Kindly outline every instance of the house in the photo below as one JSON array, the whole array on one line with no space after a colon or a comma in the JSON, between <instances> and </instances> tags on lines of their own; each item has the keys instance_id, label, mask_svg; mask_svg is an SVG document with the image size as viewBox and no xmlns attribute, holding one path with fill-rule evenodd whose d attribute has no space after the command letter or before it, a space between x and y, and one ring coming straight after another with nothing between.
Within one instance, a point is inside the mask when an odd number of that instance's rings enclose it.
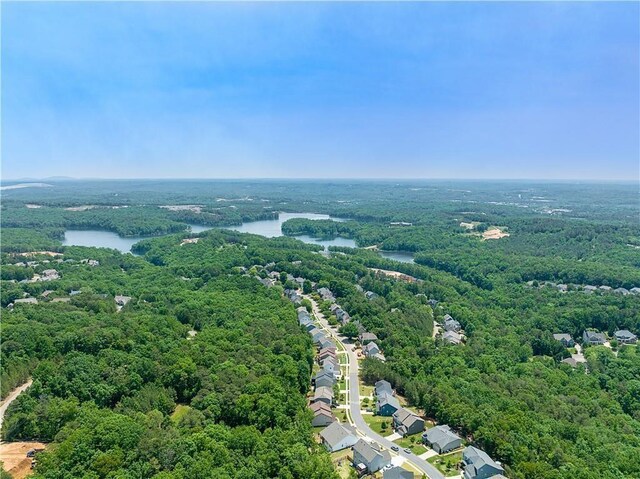
<instances>
[{"instance_id":1,"label":"house","mask_svg":"<svg viewBox=\"0 0 640 479\"><path fill-rule=\"evenodd\" d=\"M462 335L452 330L450 331L445 331L442 337L442 338L444 342L449 344L456 345L460 344L462 341Z\"/></svg>"},{"instance_id":2,"label":"house","mask_svg":"<svg viewBox=\"0 0 640 479\"><path fill-rule=\"evenodd\" d=\"M606 339L603 333L591 331L586 331L586 329L583 333L583 344L596 345L603 345Z\"/></svg>"},{"instance_id":3,"label":"house","mask_svg":"<svg viewBox=\"0 0 640 479\"><path fill-rule=\"evenodd\" d=\"M327 387L332 388L336 381L335 377L332 371L322 370L316 374L313 379L314 384L316 388L321 387Z\"/></svg>"},{"instance_id":4,"label":"house","mask_svg":"<svg viewBox=\"0 0 640 479\"><path fill-rule=\"evenodd\" d=\"M566 284L559 284L555 287L561 292L567 292L568 290L568 285Z\"/></svg>"},{"instance_id":5,"label":"house","mask_svg":"<svg viewBox=\"0 0 640 479\"><path fill-rule=\"evenodd\" d=\"M337 320L343 325L349 322L351 319L350 315L345 311L340 308L338 308L335 312Z\"/></svg>"},{"instance_id":6,"label":"house","mask_svg":"<svg viewBox=\"0 0 640 479\"><path fill-rule=\"evenodd\" d=\"M364 345L368 344L370 342L379 340L378 339L378 338L375 334L367 332L364 332L360 334L359 339L361 344Z\"/></svg>"},{"instance_id":7,"label":"house","mask_svg":"<svg viewBox=\"0 0 640 479\"><path fill-rule=\"evenodd\" d=\"M383 471L383 479L414 479L414 473L399 466L394 466L390 468Z\"/></svg>"},{"instance_id":8,"label":"house","mask_svg":"<svg viewBox=\"0 0 640 479\"><path fill-rule=\"evenodd\" d=\"M334 345L333 341L332 341L325 336L318 341L318 347L321 349Z\"/></svg>"},{"instance_id":9,"label":"house","mask_svg":"<svg viewBox=\"0 0 640 479\"><path fill-rule=\"evenodd\" d=\"M52 302L70 302L71 298L67 297L57 297L52 299Z\"/></svg>"},{"instance_id":10,"label":"house","mask_svg":"<svg viewBox=\"0 0 640 479\"><path fill-rule=\"evenodd\" d=\"M381 416L393 416L401 407L398 400L393 395L389 393L384 392L377 396L376 407L376 413Z\"/></svg>"},{"instance_id":11,"label":"house","mask_svg":"<svg viewBox=\"0 0 640 479\"><path fill-rule=\"evenodd\" d=\"M391 463L391 456L388 450L383 450L381 446L374 442L370 443L366 442L364 439L360 439L353 447L353 464L356 469L363 470L371 474L383 468Z\"/></svg>"},{"instance_id":12,"label":"house","mask_svg":"<svg viewBox=\"0 0 640 479\"><path fill-rule=\"evenodd\" d=\"M349 425L343 425L336 421L331 424L321 431L320 435L322 442L329 452L334 452L353 446L358 441L355 430Z\"/></svg>"},{"instance_id":13,"label":"house","mask_svg":"<svg viewBox=\"0 0 640 479\"><path fill-rule=\"evenodd\" d=\"M460 323L448 314L446 314L443 319L443 325L445 330L447 331L451 331L458 332L462 329Z\"/></svg>"},{"instance_id":14,"label":"house","mask_svg":"<svg viewBox=\"0 0 640 479\"><path fill-rule=\"evenodd\" d=\"M47 269L42 272L42 275L40 279L42 281L49 281L57 279L61 278L60 277L59 273L54 269Z\"/></svg>"},{"instance_id":15,"label":"house","mask_svg":"<svg viewBox=\"0 0 640 479\"><path fill-rule=\"evenodd\" d=\"M573 368L577 368L577 367L579 363L577 360L571 357L570 358L566 358L561 361L561 363L567 364Z\"/></svg>"},{"instance_id":16,"label":"house","mask_svg":"<svg viewBox=\"0 0 640 479\"><path fill-rule=\"evenodd\" d=\"M428 430L422 435L423 441L435 451L441 454L445 453L458 448L462 445L462 440L459 436L452 432L448 425L438 425Z\"/></svg>"},{"instance_id":17,"label":"house","mask_svg":"<svg viewBox=\"0 0 640 479\"><path fill-rule=\"evenodd\" d=\"M370 357L381 352L379 348L375 342L371 342L362 348L365 356Z\"/></svg>"},{"instance_id":18,"label":"house","mask_svg":"<svg viewBox=\"0 0 640 479\"><path fill-rule=\"evenodd\" d=\"M637 343L637 336L629 331L627 330L619 330L614 333L614 336L617 341L622 344L633 344Z\"/></svg>"},{"instance_id":19,"label":"house","mask_svg":"<svg viewBox=\"0 0 640 479\"><path fill-rule=\"evenodd\" d=\"M371 291L367 291L366 293L365 291L365 296L367 300L373 300L377 298L378 296L377 294Z\"/></svg>"},{"instance_id":20,"label":"house","mask_svg":"<svg viewBox=\"0 0 640 479\"><path fill-rule=\"evenodd\" d=\"M378 360L382 362L386 362L386 357L381 353L377 353L373 355L371 358Z\"/></svg>"},{"instance_id":21,"label":"house","mask_svg":"<svg viewBox=\"0 0 640 479\"><path fill-rule=\"evenodd\" d=\"M553 334L553 338L557 341L561 342L563 346L568 347L573 347L575 343L571 336L569 334L563 333L556 333L558 334Z\"/></svg>"},{"instance_id":22,"label":"house","mask_svg":"<svg viewBox=\"0 0 640 479\"><path fill-rule=\"evenodd\" d=\"M24 298L16 299L14 302L14 304L21 304L19 303L26 304L38 304L38 300L37 299L32 297L27 297L29 298Z\"/></svg>"},{"instance_id":23,"label":"house","mask_svg":"<svg viewBox=\"0 0 640 479\"><path fill-rule=\"evenodd\" d=\"M124 306L133 298L126 296L116 295L114 299L115 299L116 304L120 306Z\"/></svg>"},{"instance_id":24,"label":"house","mask_svg":"<svg viewBox=\"0 0 640 479\"><path fill-rule=\"evenodd\" d=\"M335 371L340 369L340 367L336 359L334 358L326 358L322 363L321 365L324 371L329 371L332 373Z\"/></svg>"},{"instance_id":25,"label":"house","mask_svg":"<svg viewBox=\"0 0 640 479\"><path fill-rule=\"evenodd\" d=\"M303 322L302 325L306 331L312 334L311 331L313 331L315 329L317 330L316 326L310 320Z\"/></svg>"},{"instance_id":26,"label":"house","mask_svg":"<svg viewBox=\"0 0 640 479\"><path fill-rule=\"evenodd\" d=\"M640 294L640 287L634 287L629 290L629 292L632 294Z\"/></svg>"},{"instance_id":27,"label":"house","mask_svg":"<svg viewBox=\"0 0 640 479\"><path fill-rule=\"evenodd\" d=\"M328 289L323 287L324 288L319 288L317 291L323 300L332 302L336 300L332 292Z\"/></svg>"},{"instance_id":28,"label":"house","mask_svg":"<svg viewBox=\"0 0 640 479\"><path fill-rule=\"evenodd\" d=\"M374 391L377 396L378 396L383 393L386 393L390 395L393 395L393 389L391 385L388 381L384 380L380 380L375 383L374 387Z\"/></svg>"},{"instance_id":29,"label":"house","mask_svg":"<svg viewBox=\"0 0 640 479\"><path fill-rule=\"evenodd\" d=\"M333 399L333 390L331 387L322 386L316 387L313 398L311 399L311 403L319 402L323 402L330 406L332 405Z\"/></svg>"},{"instance_id":30,"label":"house","mask_svg":"<svg viewBox=\"0 0 640 479\"><path fill-rule=\"evenodd\" d=\"M329 406L322 402L318 402L313 404L309 407L312 411L314 415L312 422L312 426L316 427L323 426L327 426L336 421L336 419L331 410L330 406Z\"/></svg>"},{"instance_id":31,"label":"house","mask_svg":"<svg viewBox=\"0 0 640 479\"><path fill-rule=\"evenodd\" d=\"M325 359L330 358L336 358L336 351L335 346L327 346L329 347L321 348L318 353L317 358L319 363L321 364Z\"/></svg>"},{"instance_id":32,"label":"house","mask_svg":"<svg viewBox=\"0 0 640 479\"><path fill-rule=\"evenodd\" d=\"M583 292L588 293L586 294L591 294L594 292L598 291L598 289L596 286L590 285L586 285L584 286L583 287Z\"/></svg>"},{"instance_id":33,"label":"house","mask_svg":"<svg viewBox=\"0 0 640 479\"><path fill-rule=\"evenodd\" d=\"M612 288L610 286L602 285L598 287L601 291L605 291L608 292L612 290Z\"/></svg>"},{"instance_id":34,"label":"house","mask_svg":"<svg viewBox=\"0 0 640 479\"><path fill-rule=\"evenodd\" d=\"M620 287L613 290L614 293L619 294L626 295L630 294L630 291L625 288Z\"/></svg>"},{"instance_id":35,"label":"house","mask_svg":"<svg viewBox=\"0 0 640 479\"><path fill-rule=\"evenodd\" d=\"M500 463L496 462L492 459L483 451L472 446L468 446L463 452L464 471L463 476L464 479L488 479L504 473L504 470Z\"/></svg>"},{"instance_id":36,"label":"house","mask_svg":"<svg viewBox=\"0 0 640 479\"><path fill-rule=\"evenodd\" d=\"M327 340L326 335L321 331L317 329L310 331L312 338L313 342L317 345L320 344L322 340Z\"/></svg>"},{"instance_id":37,"label":"house","mask_svg":"<svg viewBox=\"0 0 640 479\"><path fill-rule=\"evenodd\" d=\"M405 408L399 408L393 415L393 419L394 427L397 433L404 437L405 436L420 433L424 430L424 420L412 412Z\"/></svg>"}]
</instances>

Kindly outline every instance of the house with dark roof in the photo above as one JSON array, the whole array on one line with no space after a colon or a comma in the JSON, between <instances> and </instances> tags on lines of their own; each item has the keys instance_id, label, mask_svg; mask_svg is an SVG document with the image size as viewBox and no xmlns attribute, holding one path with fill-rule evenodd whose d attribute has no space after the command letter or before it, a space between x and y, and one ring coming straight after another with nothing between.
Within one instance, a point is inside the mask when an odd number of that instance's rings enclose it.
<instances>
[{"instance_id":1,"label":"house with dark roof","mask_svg":"<svg viewBox=\"0 0 640 479\"><path fill-rule=\"evenodd\" d=\"M394 466L390 468L383 471L383 479L414 479L415 477L414 473L399 466Z\"/></svg>"},{"instance_id":2,"label":"house with dark roof","mask_svg":"<svg viewBox=\"0 0 640 479\"><path fill-rule=\"evenodd\" d=\"M333 341L328 338L326 336L322 338L321 337L317 344L320 349L322 349L334 345Z\"/></svg>"},{"instance_id":3,"label":"house with dark roof","mask_svg":"<svg viewBox=\"0 0 640 479\"><path fill-rule=\"evenodd\" d=\"M629 331L627 330L619 330L614 333L615 340L622 344L633 344L637 343L637 336Z\"/></svg>"},{"instance_id":4,"label":"house with dark roof","mask_svg":"<svg viewBox=\"0 0 640 479\"><path fill-rule=\"evenodd\" d=\"M462 445L462 439L452 431L448 425L438 425L426 431L422 436L424 443L440 454L442 454L458 448Z\"/></svg>"},{"instance_id":5,"label":"house with dark roof","mask_svg":"<svg viewBox=\"0 0 640 479\"><path fill-rule=\"evenodd\" d=\"M366 442L364 439L360 439L353 447L353 465L359 471L365 471L371 474L378 471L391 463L391 456L388 450L384 450L381 446L374 442L370 443Z\"/></svg>"},{"instance_id":6,"label":"house with dark roof","mask_svg":"<svg viewBox=\"0 0 640 479\"><path fill-rule=\"evenodd\" d=\"M401 408L400 404L396 397L389 393L383 392L377 396L376 405L376 414L383 416L393 416L393 414Z\"/></svg>"},{"instance_id":7,"label":"house with dark roof","mask_svg":"<svg viewBox=\"0 0 640 479\"><path fill-rule=\"evenodd\" d=\"M323 444L329 452L334 452L353 446L358 440L355 430L349 425L340 423L336 421L331 424L321 431L320 435Z\"/></svg>"},{"instance_id":8,"label":"house with dark roof","mask_svg":"<svg viewBox=\"0 0 640 479\"><path fill-rule=\"evenodd\" d=\"M331 410L330 406L329 406L322 402L318 402L310 405L310 407L315 417L312 420L312 426L316 427L323 426L327 426L336 421L336 419Z\"/></svg>"},{"instance_id":9,"label":"house with dark roof","mask_svg":"<svg viewBox=\"0 0 640 479\"><path fill-rule=\"evenodd\" d=\"M375 383L374 388L374 394L379 395L383 393L387 393L391 395L393 395L393 389L391 385L388 381L384 380L380 380Z\"/></svg>"},{"instance_id":10,"label":"house with dark roof","mask_svg":"<svg viewBox=\"0 0 640 479\"><path fill-rule=\"evenodd\" d=\"M563 346L568 347L573 347L575 344L574 340L572 339L571 335L564 333L556 333L558 334L553 334L553 338L557 341L561 342Z\"/></svg>"},{"instance_id":11,"label":"house with dark roof","mask_svg":"<svg viewBox=\"0 0 640 479\"><path fill-rule=\"evenodd\" d=\"M311 403L319 402L323 402L331 406L333 402L333 390L331 387L321 386L315 389L314 395L311 400Z\"/></svg>"},{"instance_id":12,"label":"house with dark roof","mask_svg":"<svg viewBox=\"0 0 640 479\"><path fill-rule=\"evenodd\" d=\"M399 435L406 436L423 432L425 421L414 413L405 408L399 408L393 415L393 420L394 428Z\"/></svg>"},{"instance_id":13,"label":"house with dark roof","mask_svg":"<svg viewBox=\"0 0 640 479\"><path fill-rule=\"evenodd\" d=\"M325 288L319 288L317 291L323 300L332 302L336 300L333 294L329 289Z\"/></svg>"},{"instance_id":14,"label":"house with dark roof","mask_svg":"<svg viewBox=\"0 0 640 479\"><path fill-rule=\"evenodd\" d=\"M443 326L446 332L447 331L451 331L458 332L462 329L460 323L451 316L448 314L446 314L443 319Z\"/></svg>"},{"instance_id":15,"label":"house with dark roof","mask_svg":"<svg viewBox=\"0 0 640 479\"><path fill-rule=\"evenodd\" d=\"M495 461L491 458L483 451L472 446L468 446L463 452L464 473L463 474L463 479L488 479L493 478L497 475L504 473L504 469L501 464Z\"/></svg>"},{"instance_id":16,"label":"house with dark roof","mask_svg":"<svg viewBox=\"0 0 640 479\"><path fill-rule=\"evenodd\" d=\"M373 333L368 332L364 332L360 334L359 339L361 344L364 345L368 344L370 342L379 340L378 339L378 337Z\"/></svg>"},{"instance_id":17,"label":"house with dark roof","mask_svg":"<svg viewBox=\"0 0 640 479\"><path fill-rule=\"evenodd\" d=\"M332 371L326 370L322 370L316 374L313 379L314 384L316 388L321 387L327 387L332 388L336 381L335 376Z\"/></svg>"},{"instance_id":18,"label":"house with dark roof","mask_svg":"<svg viewBox=\"0 0 640 479\"><path fill-rule=\"evenodd\" d=\"M592 331L586 331L586 329L583 333L583 344L594 345L603 345L606 339L603 333Z\"/></svg>"}]
</instances>

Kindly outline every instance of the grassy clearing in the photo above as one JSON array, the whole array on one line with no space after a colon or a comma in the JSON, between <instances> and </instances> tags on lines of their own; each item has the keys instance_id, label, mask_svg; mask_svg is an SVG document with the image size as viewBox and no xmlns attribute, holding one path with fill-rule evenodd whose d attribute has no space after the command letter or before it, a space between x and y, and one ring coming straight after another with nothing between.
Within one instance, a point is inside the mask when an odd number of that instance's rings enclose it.
<instances>
[{"instance_id":1,"label":"grassy clearing","mask_svg":"<svg viewBox=\"0 0 640 479\"><path fill-rule=\"evenodd\" d=\"M174 424L177 424L184 415L188 413L188 412L191 408L190 407L186 405L182 405L178 404L175 409L171 416L171 419Z\"/></svg>"},{"instance_id":2,"label":"grassy clearing","mask_svg":"<svg viewBox=\"0 0 640 479\"><path fill-rule=\"evenodd\" d=\"M435 456L427 459L427 461L433 465L441 472L447 476L455 475L460 472L456 467L462 460L462 451L456 452L440 456Z\"/></svg>"},{"instance_id":3,"label":"grassy clearing","mask_svg":"<svg viewBox=\"0 0 640 479\"><path fill-rule=\"evenodd\" d=\"M371 429L382 436L387 436L393 433L392 426L392 418L388 417L371 415L363 415L364 420L368 424ZM381 425L384 423L386 424L386 429Z\"/></svg>"},{"instance_id":4,"label":"grassy clearing","mask_svg":"<svg viewBox=\"0 0 640 479\"><path fill-rule=\"evenodd\" d=\"M404 437L406 438L401 438L394 441L399 447L403 448L407 448L411 449L412 453L418 455L422 454L428 450L421 442L421 434L415 434L415 435Z\"/></svg>"}]
</instances>

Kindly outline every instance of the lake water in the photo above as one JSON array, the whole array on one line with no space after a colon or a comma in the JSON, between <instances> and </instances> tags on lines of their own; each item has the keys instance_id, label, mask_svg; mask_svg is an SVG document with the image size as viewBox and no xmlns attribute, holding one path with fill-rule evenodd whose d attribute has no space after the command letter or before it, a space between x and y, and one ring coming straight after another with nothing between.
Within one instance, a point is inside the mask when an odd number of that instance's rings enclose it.
<instances>
[{"instance_id":1,"label":"lake water","mask_svg":"<svg viewBox=\"0 0 640 479\"><path fill-rule=\"evenodd\" d=\"M63 245L68 246L72 245L76 246L101 247L116 249L124 253L130 252L133 245L139 241L149 237L130 237L124 238L112 232L97 230L66 230ZM282 236L282 224L287 220L293 218L318 219L331 219L335 221L346 221L341 218L333 218L328 215L308 213L281 213L278 219L247 222L239 226L224 227L229 230L260 235L271 238ZM302 235L295 238L307 243L321 245L326 249L330 246L357 248L355 240L338 237L330 240L315 239L307 235ZM385 258L401 262L414 263L413 253L400 251L378 251L380 255ZM192 233L200 233L213 228L200 225L190 225Z\"/></svg>"},{"instance_id":2,"label":"lake water","mask_svg":"<svg viewBox=\"0 0 640 479\"><path fill-rule=\"evenodd\" d=\"M382 257L393 260L406 263L414 263L414 254L410 252L400 251L377 251Z\"/></svg>"},{"instance_id":3,"label":"lake water","mask_svg":"<svg viewBox=\"0 0 640 479\"><path fill-rule=\"evenodd\" d=\"M66 230L63 245L72 246L102 247L116 249L124 253L130 252L132 246L139 241L149 237L130 237L124 238L112 232L97 230ZM333 218L328 215L308 213L281 213L278 219L247 222L239 226L232 226L223 228L236 231L261 235L268 238L282 236L281 226L287 220L293 218L318 219L330 219L341 222L346 220L339 218ZM354 240L339 237L331 240L320 240L304 235L296 238L307 243L317 244L326 247L330 246L357 247ZM212 229L212 227L197 225L190 225L192 233L200 233Z\"/></svg>"}]
</instances>

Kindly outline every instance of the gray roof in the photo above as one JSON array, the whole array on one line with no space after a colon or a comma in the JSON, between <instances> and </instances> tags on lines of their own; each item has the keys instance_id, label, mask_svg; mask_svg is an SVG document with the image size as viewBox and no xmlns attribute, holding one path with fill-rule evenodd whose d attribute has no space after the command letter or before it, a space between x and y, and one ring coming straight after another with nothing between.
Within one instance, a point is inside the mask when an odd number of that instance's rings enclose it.
<instances>
[{"instance_id":1,"label":"gray roof","mask_svg":"<svg viewBox=\"0 0 640 479\"><path fill-rule=\"evenodd\" d=\"M564 340L566 341L570 341L572 340L571 335L564 333L556 333L558 334L553 334L554 339L560 341Z\"/></svg>"},{"instance_id":2,"label":"gray roof","mask_svg":"<svg viewBox=\"0 0 640 479\"><path fill-rule=\"evenodd\" d=\"M632 339L637 338L636 335L627 330L619 330L614 333L614 336L617 338Z\"/></svg>"},{"instance_id":3,"label":"gray roof","mask_svg":"<svg viewBox=\"0 0 640 479\"><path fill-rule=\"evenodd\" d=\"M394 413L394 417L402 424L408 427L413 424L417 420L421 420L421 418L409 410L405 408L400 408Z\"/></svg>"},{"instance_id":4,"label":"gray roof","mask_svg":"<svg viewBox=\"0 0 640 479\"><path fill-rule=\"evenodd\" d=\"M369 443L362 439L359 439L357 443L353 447L354 454L357 451L369 464L373 461L379 456L381 456L386 459L390 461L391 457L389 451L381 449L383 448L375 442Z\"/></svg>"},{"instance_id":5,"label":"gray roof","mask_svg":"<svg viewBox=\"0 0 640 479\"><path fill-rule=\"evenodd\" d=\"M392 406L396 409L400 409L400 404L397 398L393 396L393 395L389 393L384 392L378 395L378 409L387 404Z\"/></svg>"},{"instance_id":6,"label":"gray roof","mask_svg":"<svg viewBox=\"0 0 640 479\"><path fill-rule=\"evenodd\" d=\"M584 334L585 334L587 339L590 340L600 340L604 342L606 339L603 333L591 331L585 331Z\"/></svg>"},{"instance_id":7,"label":"gray roof","mask_svg":"<svg viewBox=\"0 0 640 479\"><path fill-rule=\"evenodd\" d=\"M485 465L492 467L500 471L504 471L501 465L496 462L485 452L473 446L469 446L463 450L463 457L466 463L472 465L475 470L477 471Z\"/></svg>"},{"instance_id":8,"label":"gray roof","mask_svg":"<svg viewBox=\"0 0 640 479\"><path fill-rule=\"evenodd\" d=\"M458 333L452 330L450 331L446 331L443 335L443 340L451 344L459 344L462 340L462 336Z\"/></svg>"},{"instance_id":9,"label":"gray roof","mask_svg":"<svg viewBox=\"0 0 640 479\"><path fill-rule=\"evenodd\" d=\"M333 389L325 386L322 386L317 388L316 389L314 393L314 400L316 400L322 398L333 400Z\"/></svg>"},{"instance_id":10,"label":"gray roof","mask_svg":"<svg viewBox=\"0 0 640 479\"><path fill-rule=\"evenodd\" d=\"M385 393L392 394L393 390L390 383L388 381L384 380L380 380L375 383L375 388L376 394L380 395L381 393Z\"/></svg>"},{"instance_id":11,"label":"gray roof","mask_svg":"<svg viewBox=\"0 0 640 479\"><path fill-rule=\"evenodd\" d=\"M378 339L378 337L373 333L367 332L363 332L360 339L363 341L374 341Z\"/></svg>"},{"instance_id":12,"label":"gray roof","mask_svg":"<svg viewBox=\"0 0 640 479\"><path fill-rule=\"evenodd\" d=\"M395 466L389 469L388 469L383 472L383 479L414 479L414 473L403 468L399 466Z\"/></svg>"},{"instance_id":13,"label":"gray roof","mask_svg":"<svg viewBox=\"0 0 640 479\"><path fill-rule=\"evenodd\" d=\"M332 448L349 436L355 436L355 433L351 427L347 425L344 425L338 422L334 422L321 431L320 434L326 444L327 443Z\"/></svg>"},{"instance_id":14,"label":"gray roof","mask_svg":"<svg viewBox=\"0 0 640 479\"><path fill-rule=\"evenodd\" d=\"M378 351L380 351L380 349L374 341L371 342L364 346L365 353L370 353L371 350L375 348Z\"/></svg>"},{"instance_id":15,"label":"gray roof","mask_svg":"<svg viewBox=\"0 0 640 479\"><path fill-rule=\"evenodd\" d=\"M448 425L438 425L426 431L426 433L422 436L425 437L429 443L438 445L441 449L451 442L457 440L461 439L459 436L452 432Z\"/></svg>"}]
</instances>

